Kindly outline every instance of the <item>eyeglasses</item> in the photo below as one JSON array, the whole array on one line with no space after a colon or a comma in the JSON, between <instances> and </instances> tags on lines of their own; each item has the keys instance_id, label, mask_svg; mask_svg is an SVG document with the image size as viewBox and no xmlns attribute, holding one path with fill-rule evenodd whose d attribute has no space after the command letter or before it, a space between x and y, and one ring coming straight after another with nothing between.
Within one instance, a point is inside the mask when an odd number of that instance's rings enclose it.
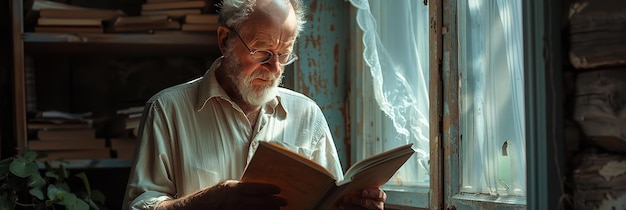
<instances>
[{"instance_id":1,"label":"eyeglasses","mask_svg":"<svg viewBox=\"0 0 626 210\"><path fill-rule=\"evenodd\" d=\"M229 28L233 31L248 50L250 53L251 59L256 62L260 64L264 64L270 61L274 55L275 54L270 51L266 50L258 50L252 51L239 34L234 28ZM288 65L292 63L296 60L298 59L297 55L293 53L287 53L283 54L277 54L280 65L284 66Z\"/></svg>"}]
</instances>

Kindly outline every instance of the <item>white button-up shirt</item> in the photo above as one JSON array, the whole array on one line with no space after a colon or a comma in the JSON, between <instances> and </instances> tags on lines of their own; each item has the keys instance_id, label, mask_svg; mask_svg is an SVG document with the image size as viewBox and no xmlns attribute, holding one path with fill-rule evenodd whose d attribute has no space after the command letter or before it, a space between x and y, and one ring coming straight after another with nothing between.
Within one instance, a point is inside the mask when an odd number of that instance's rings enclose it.
<instances>
[{"instance_id":1,"label":"white button-up shirt","mask_svg":"<svg viewBox=\"0 0 626 210\"><path fill-rule=\"evenodd\" d=\"M215 71L221 62L221 58L215 61L203 77L189 82L168 88L156 94L147 102L139 132L139 141L124 200L124 209L154 209L161 201L186 195L213 185L224 180L239 180L259 141L269 141L278 142L293 151L315 161L329 170L340 181L343 177L341 167L331 133L326 120L319 106L305 95L280 87L278 97L262 107L255 128L251 128L250 124L241 108L233 102L216 80Z\"/></svg>"}]
</instances>

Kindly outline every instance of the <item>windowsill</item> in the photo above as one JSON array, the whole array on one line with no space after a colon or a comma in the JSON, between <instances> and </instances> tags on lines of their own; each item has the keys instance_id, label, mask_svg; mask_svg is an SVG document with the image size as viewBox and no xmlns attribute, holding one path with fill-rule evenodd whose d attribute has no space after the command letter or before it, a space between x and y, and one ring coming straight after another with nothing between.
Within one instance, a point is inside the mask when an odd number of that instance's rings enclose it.
<instances>
[{"instance_id":1,"label":"windowsill","mask_svg":"<svg viewBox=\"0 0 626 210\"><path fill-rule=\"evenodd\" d=\"M392 209L414 209L419 208L428 209L429 205L429 187L411 186L392 186L386 185L382 187L387 195L387 199L385 203L387 205Z\"/></svg>"},{"instance_id":2,"label":"windowsill","mask_svg":"<svg viewBox=\"0 0 626 210\"><path fill-rule=\"evenodd\" d=\"M525 207L527 202L526 201L526 197L520 196L495 196L480 194L470 194L466 193L464 194L459 194L455 195L452 197L453 199L469 201L477 201L490 202L495 203L506 204L517 207Z\"/></svg>"}]
</instances>

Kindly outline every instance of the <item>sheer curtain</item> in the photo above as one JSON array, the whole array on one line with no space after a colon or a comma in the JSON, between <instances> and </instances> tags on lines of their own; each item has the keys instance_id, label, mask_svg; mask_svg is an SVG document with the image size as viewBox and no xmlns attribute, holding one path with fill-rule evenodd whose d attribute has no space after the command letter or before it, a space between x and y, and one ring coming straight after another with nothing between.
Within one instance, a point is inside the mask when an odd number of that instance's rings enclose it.
<instances>
[{"instance_id":1,"label":"sheer curtain","mask_svg":"<svg viewBox=\"0 0 626 210\"><path fill-rule=\"evenodd\" d=\"M522 32L521 0L469 0L458 2L459 69L461 81L461 125L462 139L461 143L462 153L460 157L462 174L461 191L466 193L496 196L524 196L526 192L525 136L524 132Z\"/></svg>"},{"instance_id":2,"label":"sheer curtain","mask_svg":"<svg viewBox=\"0 0 626 210\"><path fill-rule=\"evenodd\" d=\"M357 23L363 34L363 59L372 79L372 83L363 85L372 85L371 92L378 106L385 116L380 119L382 129L382 142L375 151L369 151L367 155L408 143L413 143L416 154L413 159L406 163L397 175L392 179L393 185L428 185L429 135L428 102L428 67L429 55L428 6L423 4L423 1L407 0L381 1L375 0L349 0L356 9ZM359 141L377 141L374 139L359 139Z\"/></svg>"}]
</instances>

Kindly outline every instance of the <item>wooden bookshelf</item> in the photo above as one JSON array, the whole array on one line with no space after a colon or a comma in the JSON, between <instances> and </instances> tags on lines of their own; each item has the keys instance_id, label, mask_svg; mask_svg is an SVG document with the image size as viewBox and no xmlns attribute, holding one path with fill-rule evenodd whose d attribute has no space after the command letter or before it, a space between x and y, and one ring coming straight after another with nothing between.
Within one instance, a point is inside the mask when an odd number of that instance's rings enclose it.
<instances>
[{"instance_id":1,"label":"wooden bookshelf","mask_svg":"<svg viewBox=\"0 0 626 210\"><path fill-rule=\"evenodd\" d=\"M14 135L13 144L17 153L21 153L24 147L28 146L26 81L25 58L31 56L46 57L47 55L62 56L69 58L85 56L98 57L102 56L117 57L147 56L206 57L217 57L220 53L216 42L217 38L215 33L190 33L178 31L157 31L153 34L143 33L39 33L24 31L24 6L27 4L20 0L10 0L12 25L13 71L13 111ZM100 164L77 164L77 167L85 167L100 166ZM103 160L92 160L101 163ZM130 164L122 161L122 165ZM116 164L121 161L114 161Z\"/></svg>"}]
</instances>

